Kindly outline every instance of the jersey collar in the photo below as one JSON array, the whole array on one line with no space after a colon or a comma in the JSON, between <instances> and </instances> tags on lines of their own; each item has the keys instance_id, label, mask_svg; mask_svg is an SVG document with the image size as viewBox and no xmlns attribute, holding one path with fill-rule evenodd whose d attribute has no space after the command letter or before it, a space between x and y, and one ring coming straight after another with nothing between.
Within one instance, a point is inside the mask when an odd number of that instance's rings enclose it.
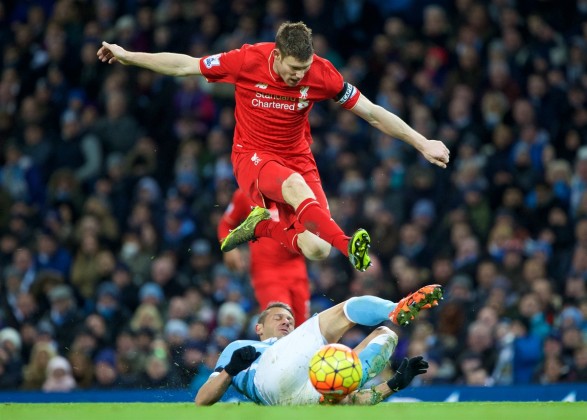
<instances>
[{"instance_id":1,"label":"jersey collar","mask_svg":"<svg viewBox=\"0 0 587 420\"><path fill-rule=\"evenodd\" d=\"M285 84L285 83L281 77L274 69L274 64L275 60L274 49L272 49L269 55L268 60L268 67L269 73L273 81L277 83Z\"/></svg>"}]
</instances>

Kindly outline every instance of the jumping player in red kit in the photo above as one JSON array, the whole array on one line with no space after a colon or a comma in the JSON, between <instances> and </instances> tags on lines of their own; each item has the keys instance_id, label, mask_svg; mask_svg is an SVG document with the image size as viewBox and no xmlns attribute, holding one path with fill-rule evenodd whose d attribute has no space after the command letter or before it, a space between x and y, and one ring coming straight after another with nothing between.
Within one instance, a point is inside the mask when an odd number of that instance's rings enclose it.
<instances>
[{"instance_id":1,"label":"jumping player in red kit","mask_svg":"<svg viewBox=\"0 0 587 420\"><path fill-rule=\"evenodd\" d=\"M284 302L291 306L297 326L302 323L309 317L309 306L310 292L306 261L304 257L298 253L293 253L270 238L262 237L250 243L250 275L255 296L260 308L266 308L269 303L276 301ZM238 226L250 214L252 203L245 193L238 188L233 195L232 199L218 225L218 239L222 242L228 235L230 231ZM238 248L224 254L224 262L231 270L243 270L244 259ZM273 205L269 210L272 220L278 220L279 214Z\"/></svg>"},{"instance_id":2,"label":"jumping player in red kit","mask_svg":"<svg viewBox=\"0 0 587 420\"><path fill-rule=\"evenodd\" d=\"M449 161L449 149L439 140L429 140L414 130L399 117L374 104L343 78L329 61L314 54L311 31L303 22L294 23L286 22L279 27L275 41L243 46L239 49L199 58L182 54L129 52L117 45L104 42L96 55L103 62L138 66L171 76L203 75L209 81L235 84L235 114L236 122L232 151L232 162L238 184L256 206L245 220L225 238L221 246L222 251L228 251L243 243L262 237L271 237L291 250L300 253L313 260L325 259L333 246L342 252L357 270L364 271L370 266L369 250L370 238L364 229L357 230L352 237L347 236L331 217L314 158L310 150L311 136L308 115L315 102L332 99L386 134L402 140L413 146L430 162L444 168ZM279 223L271 220L267 207L274 201L279 213Z\"/></svg>"}]
</instances>

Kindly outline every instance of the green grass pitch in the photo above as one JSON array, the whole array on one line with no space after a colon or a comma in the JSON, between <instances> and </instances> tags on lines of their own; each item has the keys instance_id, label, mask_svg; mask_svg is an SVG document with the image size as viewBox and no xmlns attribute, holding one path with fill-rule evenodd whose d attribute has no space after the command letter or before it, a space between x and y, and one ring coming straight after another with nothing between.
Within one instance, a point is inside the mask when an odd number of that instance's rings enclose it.
<instances>
[{"instance_id":1,"label":"green grass pitch","mask_svg":"<svg viewBox=\"0 0 587 420\"><path fill-rule=\"evenodd\" d=\"M479 402L477 403L385 403L370 407L332 406L284 407L267 407L257 406L251 403L237 404L220 404L210 407L196 407L192 404L176 403L88 403L16 404L4 403L0 404L0 419L5 420L166 420L197 420L210 419L229 420L233 419L276 420L326 420L330 419L343 420L371 419L384 420L409 420L413 419L448 420L475 419L486 420L570 420L587 418L587 402L566 403L558 402L545 403L541 402L518 403L514 402Z\"/></svg>"}]
</instances>

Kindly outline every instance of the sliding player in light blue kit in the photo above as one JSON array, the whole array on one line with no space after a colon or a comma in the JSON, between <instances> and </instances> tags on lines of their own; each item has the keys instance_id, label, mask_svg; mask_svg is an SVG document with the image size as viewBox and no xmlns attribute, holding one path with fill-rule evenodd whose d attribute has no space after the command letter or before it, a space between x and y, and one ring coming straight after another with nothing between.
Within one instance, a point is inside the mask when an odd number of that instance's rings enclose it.
<instances>
[{"instance_id":1,"label":"sliding player in light blue kit","mask_svg":"<svg viewBox=\"0 0 587 420\"><path fill-rule=\"evenodd\" d=\"M317 404L324 401L308 379L308 362L323 344L338 342L345 332L357 324L374 326L388 320L400 326L408 324L421 310L437 305L442 296L442 288L438 285L427 285L396 303L373 296L353 297L312 317L294 330L294 318L288 305L279 302L271 304L261 313L255 330L261 340L239 340L228 345L220 355L215 371L199 391L195 399L196 405L211 405L220 400L231 384L239 392L254 402L263 405L298 405ZM336 403L343 404L368 405L376 404L407 386L415 376L426 372L428 364L421 356L403 360L395 375L389 380L367 389L360 389L364 384L383 370L396 347L398 339L397 334L382 325L376 329L355 348L363 367L363 378L360 388Z\"/></svg>"}]
</instances>

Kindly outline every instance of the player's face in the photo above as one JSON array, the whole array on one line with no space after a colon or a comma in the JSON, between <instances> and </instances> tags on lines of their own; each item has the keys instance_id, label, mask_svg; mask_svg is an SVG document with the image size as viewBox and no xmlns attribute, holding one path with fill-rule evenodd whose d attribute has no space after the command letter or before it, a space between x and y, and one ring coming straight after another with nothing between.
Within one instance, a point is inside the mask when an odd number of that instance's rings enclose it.
<instances>
[{"instance_id":1,"label":"player's face","mask_svg":"<svg viewBox=\"0 0 587 420\"><path fill-rule=\"evenodd\" d=\"M306 62L302 62L291 56L284 56L277 50L275 50L275 54L274 69L284 81L289 86L293 87L299 84L309 69L312 63L312 58Z\"/></svg>"},{"instance_id":2,"label":"player's face","mask_svg":"<svg viewBox=\"0 0 587 420\"><path fill-rule=\"evenodd\" d=\"M294 318L290 312L283 308L276 307L270 309L268 314L263 324L257 324L257 333L263 341L264 340L272 337L281 338L292 332L294 328Z\"/></svg>"}]
</instances>

